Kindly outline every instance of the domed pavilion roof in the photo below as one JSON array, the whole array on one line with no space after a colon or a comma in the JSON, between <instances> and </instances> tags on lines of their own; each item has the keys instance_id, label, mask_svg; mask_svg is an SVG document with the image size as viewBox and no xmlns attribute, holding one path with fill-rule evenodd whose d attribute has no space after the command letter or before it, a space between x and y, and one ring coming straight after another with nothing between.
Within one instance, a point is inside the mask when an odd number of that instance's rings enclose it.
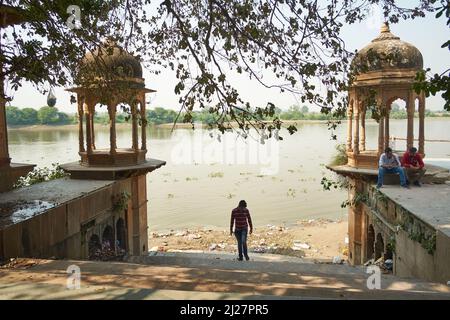
<instances>
[{"instance_id":1,"label":"domed pavilion roof","mask_svg":"<svg viewBox=\"0 0 450 320\"><path fill-rule=\"evenodd\" d=\"M370 44L358 51L351 65L351 69L359 74L368 72L403 69L414 70L419 70L423 69L423 58L421 52L413 45L402 40L390 32L390 29L387 23L382 26L380 35L371 42Z\"/></svg>"},{"instance_id":2,"label":"domed pavilion roof","mask_svg":"<svg viewBox=\"0 0 450 320\"><path fill-rule=\"evenodd\" d=\"M124 80L133 82L142 83L143 71L141 64L138 58L125 51L125 50L112 41L107 41L106 43L92 52L88 52L83 59L80 65L80 75L85 78L87 74L89 74L94 77L112 80Z\"/></svg>"}]
</instances>

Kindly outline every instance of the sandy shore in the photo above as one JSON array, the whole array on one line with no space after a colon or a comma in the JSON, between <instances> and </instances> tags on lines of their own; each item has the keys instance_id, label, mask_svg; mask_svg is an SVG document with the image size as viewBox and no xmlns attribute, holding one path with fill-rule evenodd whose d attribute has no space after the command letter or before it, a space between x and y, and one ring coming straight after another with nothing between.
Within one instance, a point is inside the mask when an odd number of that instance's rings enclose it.
<instances>
[{"instance_id":1,"label":"sandy shore","mask_svg":"<svg viewBox=\"0 0 450 320\"><path fill-rule=\"evenodd\" d=\"M327 219L312 219L310 220L302 220L292 227L274 226L270 225L262 227L255 227L253 234L248 237L248 244L250 252L272 253L321 260L330 260L339 255L344 260L346 260L347 248L345 241L348 228L347 221L334 221ZM229 235L229 231L225 230L207 230L198 229L196 230L172 230L167 233L161 233L151 232L149 241L150 251L156 251L173 252L179 250L220 251L237 253L235 237Z\"/></svg>"}]
</instances>

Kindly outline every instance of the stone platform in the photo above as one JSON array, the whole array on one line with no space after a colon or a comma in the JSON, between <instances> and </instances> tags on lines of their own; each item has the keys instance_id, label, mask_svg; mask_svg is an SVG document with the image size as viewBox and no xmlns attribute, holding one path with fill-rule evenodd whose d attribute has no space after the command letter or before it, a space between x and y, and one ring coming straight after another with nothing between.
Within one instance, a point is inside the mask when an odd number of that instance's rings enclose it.
<instances>
[{"instance_id":1,"label":"stone platform","mask_svg":"<svg viewBox=\"0 0 450 320\"><path fill-rule=\"evenodd\" d=\"M339 165L337 166L325 166L330 170L339 174L350 177L358 178L362 178L368 181L376 181L378 174L378 170L365 168L360 168L354 167L347 165ZM450 173L448 169L434 165L426 164L425 166L426 172L422 180L423 183L437 183L442 184L446 182L447 180L450 181ZM399 180L399 176L395 174L386 174L385 176L384 183L387 185L398 185L400 181Z\"/></svg>"},{"instance_id":2,"label":"stone platform","mask_svg":"<svg viewBox=\"0 0 450 320\"><path fill-rule=\"evenodd\" d=\"M176 260L147 258L147 263L96 262L92 261L58 260L42 260L30 259L23 261L16 267L0 268L0 299L226 299L450 299L450 287L445 285L401 278L390 275L381 274L381 289L373 290L366 288L368 275L363 268L338 265L317 265L291 261L287 263L262 255L255 261L244 262L231 260L227 255L217 255L212 259L183 255ZM66 286L67 282L67 268L71 265L79 266L81 273L80 290L68 290Z\"/></svg>"},{"instance_id":3,"label":"stone platform","mask_svg":"<svg viewBox=\"0 0 450 320\"><path fill-rule=\"evenodd\" d=\"M435 229L440 231L448 237L450 238L450 185L445 184L439 185L423 184L421 188L412 186L410 190L393 186L383 186L379 191L390 199L394 200L401 207L412 213L418 218ZM449 258L449 268L450 266L450 256Z\"/></svg>"},{"instance_id":4,"label":"stone platform","mask_svg":"<svg viewBox=\"0 0 450 320\"><path fill-rule=\"evenodd\" d=\"M116 166L90 166L84 165L79 162L68 163L61 165L61 168L70 174L72 179L82 179L105 180L115 180L129 178L129 177L142 175L155 170L166 164L165 161L154 159L146 159L145 162L136 165Z\"/></svg>"}]
</instances>

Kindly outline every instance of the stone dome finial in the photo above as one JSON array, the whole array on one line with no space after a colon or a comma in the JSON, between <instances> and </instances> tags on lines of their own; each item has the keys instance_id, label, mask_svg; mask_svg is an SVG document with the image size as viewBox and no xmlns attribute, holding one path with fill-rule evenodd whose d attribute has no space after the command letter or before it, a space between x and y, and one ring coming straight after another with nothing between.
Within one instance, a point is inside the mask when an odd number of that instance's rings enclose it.
<instances>
[{"instance_id":1,"label":"stone dome finial","mask_svg":"<svg viewBox=\"0 0 450 320\"><path fill-rule=\"evenodd\" d=\"M399 37L391 33L388 22L384 22L381 28L381 33L366 46L360 50L358 52L352 62L352 69L359 73L387 70L402 69L420 70L423 69L423 57L419 50L413 45L399 39Z\"/></svg>"},{"instance_id":2,"label":"stone dome finial","mask_svg":"<svg viewBox=\"0 0 450 320\"><path fill-rule=\"evenodd\" d=\"M139 57L138 58L129 53L117 44L115 40L111 38L107 38L101 45L91 52L88 52L80 63L80 70L79 75L81 80L83 78L90 80L90 78L103 77L107 76L112 81L125 81L138 83L138 86L143 87L144 85L142 80L143 76L143 72Z\"/></svg>"}]
</instances>

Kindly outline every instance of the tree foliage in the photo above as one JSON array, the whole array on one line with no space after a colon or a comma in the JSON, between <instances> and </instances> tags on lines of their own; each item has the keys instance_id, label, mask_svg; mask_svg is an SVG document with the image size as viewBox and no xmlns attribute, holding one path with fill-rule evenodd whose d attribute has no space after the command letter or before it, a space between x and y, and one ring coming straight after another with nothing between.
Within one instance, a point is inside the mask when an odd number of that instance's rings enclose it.
<instances>
[{"instance_id":1,"label":"tree foliage","mask_svg":"<svg viewBox=\"0 0 450 320\"><path fill-rule=\"evenodd\" d=\"M11 106L7 106L6 111L7 125L38 125L36 124L48 125L67 124L73 122L73 116L67 114L62 112L59 112L57 108L53 108L46 106L43 107L38 110L31 108L25 108L21 109Z\"/></svg>"},{"instance_id":2,"label":"tree foliage","mask_svg":"<svg viewBox=\"0 0 450 320\"><path fill-rule=\"evenodd\" d=\"M341 32L343 25L361 21L366 18L371 5L376 4L382 8L387 22L396 23L403 19L422 17L428 12L438 12L449 3L444 0L420 0L406 6L394 0L261 0L165 0L161 2L146 0L118 0L100 1L78 0L6 0L2 3L22 9L28 21L21 26L8 27L2 35L2 74L7 77L11 89L17 89L23 80L31 81L44 91L50 86L66 86L74 83L79 63L86 51L92 51L108 38L114 40L129 52L140 58L151 72L158 74L166 67L176 72L177 82L174 86L174 93L178 96L184 121L194 122L193 110L205 110L214 116L215 123L222 132L229 128L228 121L237 121L241 130L266 128L270 137L273 129L281 127L281 120L275 116L276 107L268 98L266 106L255 106L243 98L231 80L235 74L246 76L265 87L297 95L301 102L319 106L324 113L332 113L338 117L345 114L349 62L354 53L347 50ZM66 24L69 15L66 8L70 5L78 5L81 10L81 29L69 29ZM422 86L436 85L438 91L446 82L429 81ZM268 117L273 119L270 125L260 120Z\"/></svg>"},{"instance_id":3,"label":"tree foliage","mask_svg":"<svg viewBox=\"0 0 450 320\"><path fill-rule=\"evenodd\" d=\"M431 69L428 68L422 72L419 72L416 77L416 81L414 85L416 92L424 91L427 97L431 95L435 96L438 92L442 92L441 97L445 100L444 109L450 112L450 68L447 68L444 72L431 74L430 75ZM450 1L446 0L441 0L441 6L438 6L437 9L436 18L439 19L441 18L446 19L446 24L447 28L450 28ZM450 39L443 44L442 44L441 48L446 48L450 51Z\"/></svg>"}]
</instances>

